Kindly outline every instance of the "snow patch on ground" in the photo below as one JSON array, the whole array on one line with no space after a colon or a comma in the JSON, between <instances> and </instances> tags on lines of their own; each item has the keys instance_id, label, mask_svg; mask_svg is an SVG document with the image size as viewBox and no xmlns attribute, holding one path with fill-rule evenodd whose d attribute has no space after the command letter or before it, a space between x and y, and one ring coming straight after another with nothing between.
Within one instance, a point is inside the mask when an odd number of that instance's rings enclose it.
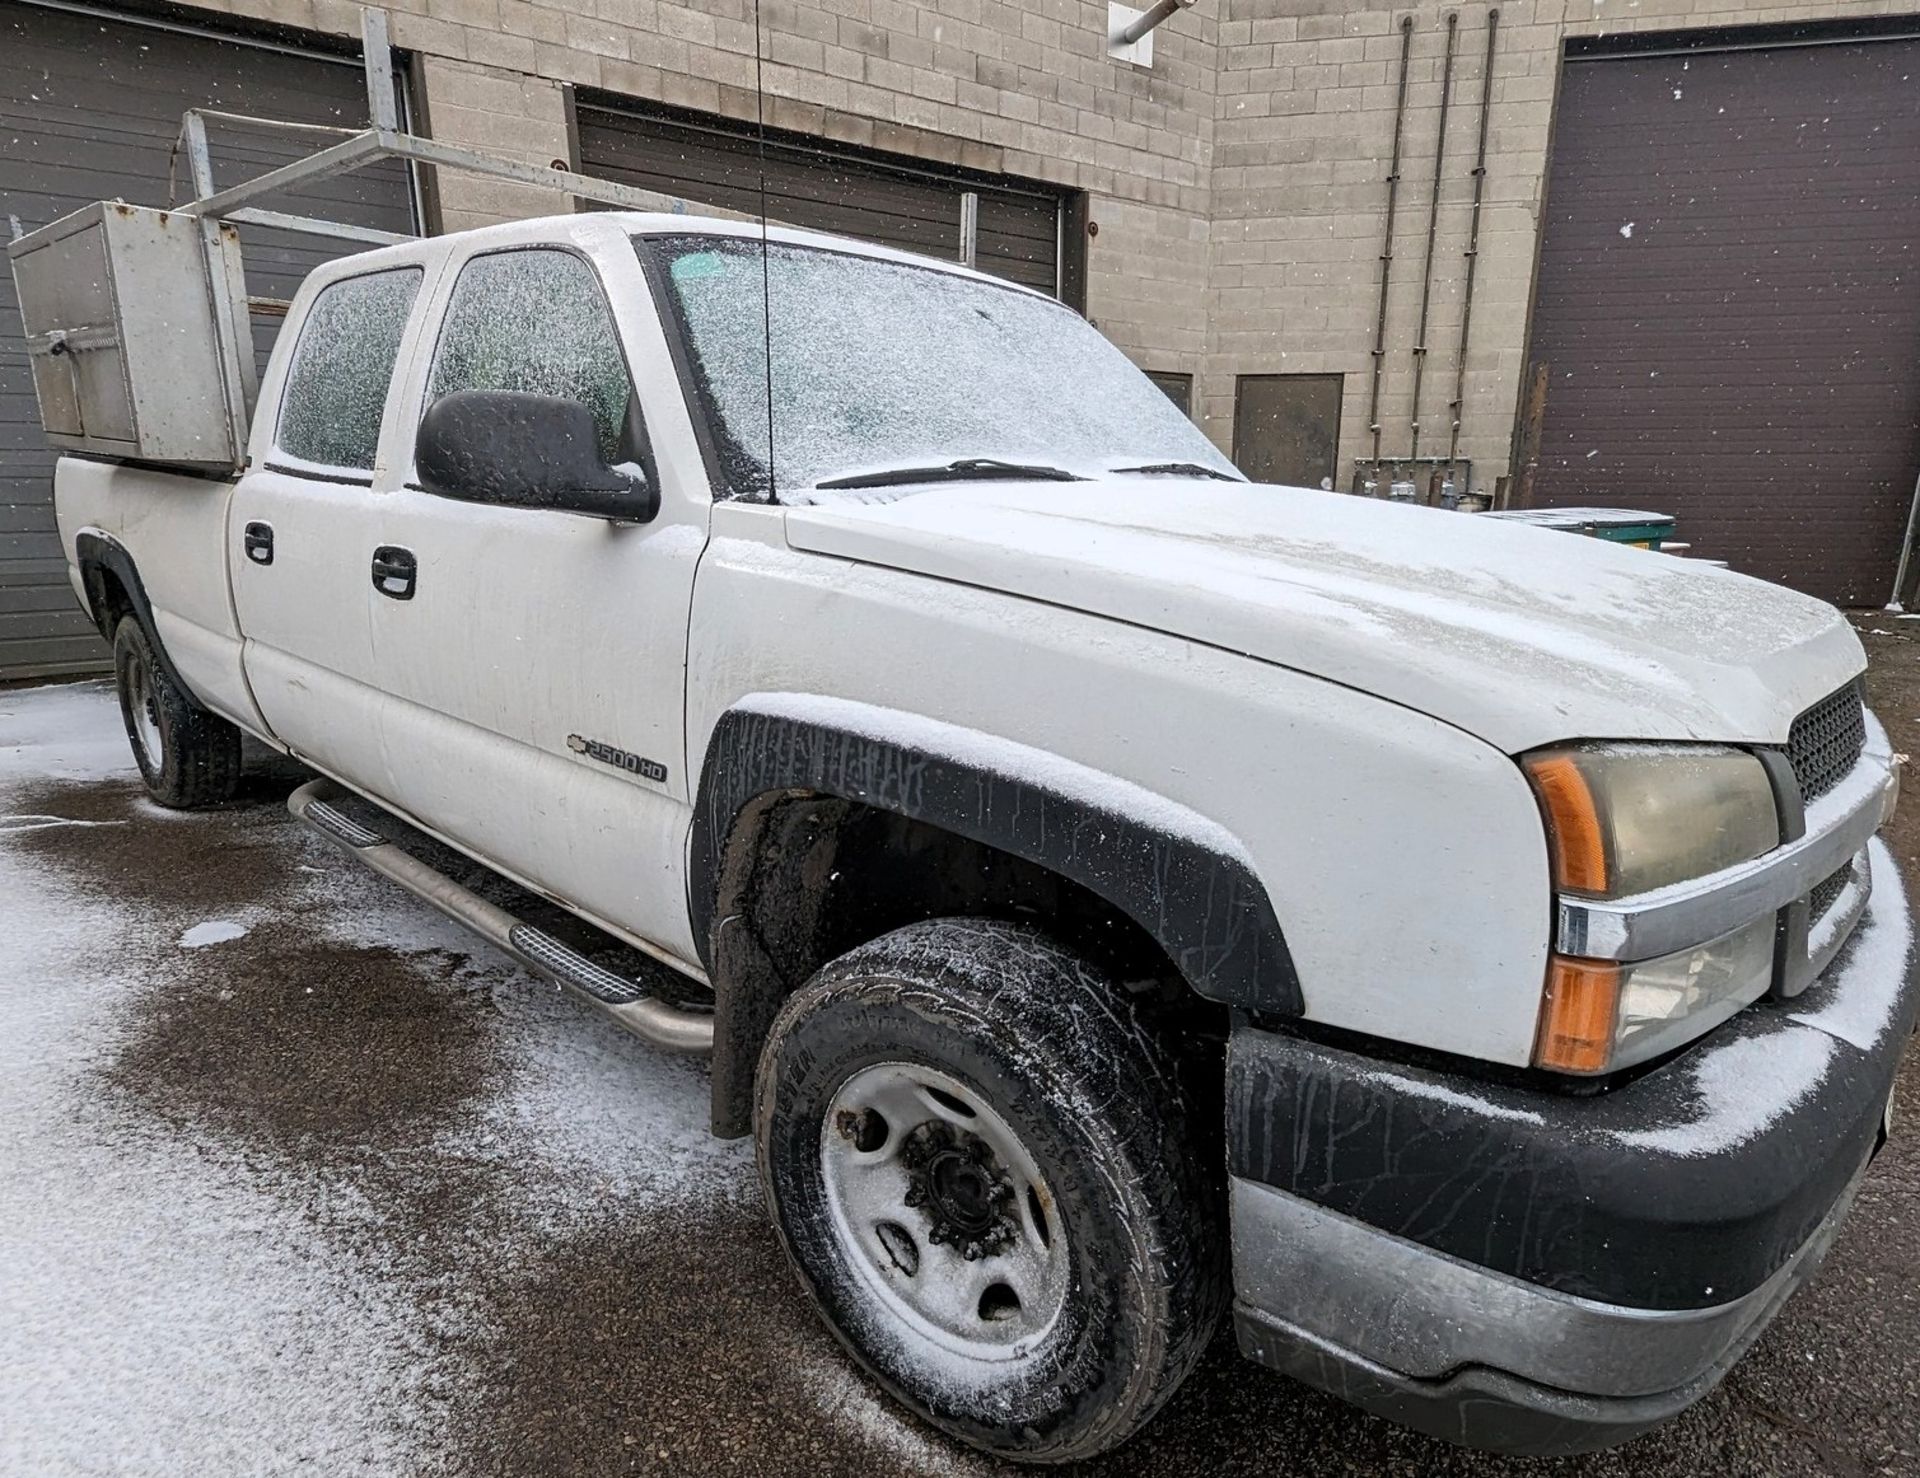
<instances>
[{"instance_id":1,"label":"snow patch on ground","mask_svg":"<svg viewBox=\"0 0 1920 1478\"><path fill-rule=\"evenodd\" d=\"M7 1187L8 1214L0 1218L0 1411L0 1469L9 1472L271 1472L308 1465L315 1471L403 1471L411 1467L407 1413L426 1369L409 1310L345 1254L321 1242L279 1176L223 1174L193 1148L99 1098L89 1072L111 1056L128 995L151 987L137 923L117 900L71 890L0 844L0 1019L0 1179ZM117 774L131 766L110 698L60 689L42 711L10 694L0 721L0 804L23 777ZM103 718L110 718L121 758L117 771L104 765Z\"/></svg>"},{"instance_id":2,"label":"snow patch on ground","mask_svg":"<svg viewBox=\"0 0 1920 1478\"><path fill-rule=\"evenodd\" d=\"M942 1445L886 1399L874 1392L856 1372L849 1368L820 1368L807 1369L802 1376L806 1390L825 1414L846 1424L873 1446L891 1455L901 1466L897 1471L909 1471L932 1478L966 1478L993 1470L984 1462L970 1460Z\"/></svg>"},{"instance_id":3,"label":"snow patch on ground","mask_svg":"<svg viewBox=\"0 0 1920 1478\"><path fill-rule=\"evenodd\" d=\"M134 767L111 683L103 680L0 692L0 785L10 778L85 780L129 777Z\"/></svg>"},{"instance_id":4,"label":"snow patch on ground","mask_svg":"<svg viewBox=\"0 0 1920 1478\"><path fill-rule=\"evenodd\" d=\"M313 929L331 942L351 947L383 947L406 953L435 950L469 957L473 975L502 1019L512 1054L505 1090L479 1106L479 1115L460 1136L459 1153L483 1160L500 1160L511 1173L499 1187L536 1229L551 1232L573 1215L604 1211L608 1197L639 1198L651 1204L688 1207L755 1194L749 1141L717 1141L709 1131L709 1084L703 1064L652 1049L522 969L469 932L420 903L396 885L352 864L317 838L309 844L329 906L310 922Z\"/></svg>"},{"instance_id":5,"label":"snow patch on ground","mask_svg":"<svg viewBox=\"0 0 1920 1478\"><path fill-rule=\"evenodd\" d=\"M423 1277L392 1239L391 1214L351 1173L222 1139L218 1125L181 1129L136 1111L98 1075L118 1057L132 1005L179 985L180 958L156 940L198 949L270 926L289 941L387 946L409 957L466 959L454 977L478 1010L502 1015L503 1087L475 1103L473 1114L412 1153L431 1164L485 1166L490 1214L477 1252L493 1281L538 1264L548 1237L578 1235L617 1206L636 1228L697 1201L750 1197L754 1182L747 1144L710 1138L703 1070L627 1037L386 882L360 870L287 820L282 836L297 858L294 887L228 918L196 918L72 884L0 837L0 1181L8 1190L0 1248L0 1472L414 1472L437 1466L448 1392L462 1389L461 1350L483 1332L480 1298L458 1278ZM0 694L0 815L17 792L48 777L123 782L136 778L112 689L92 683ZM449 988L396 970L395 990Z\"/></svg>"},{"instance_id":6,"label":"snow patch on ground","mask_svg":"<svg viewBox=\"0 0 1920 1478\"><path fill-rule=\"evenodd\" d=\"M229 920L213 920L194 925L182 932L177 941L180 948L197 949L232 941L245 937L249 931L245 925Z\"/></svg>"},{"instance_id":7,"label":"snow patch on ground","mask_svg":"<svg viewBox=\"0 0 1920 1478\"><path fill-rule=\"evenodd\" d=\"M118 821L93 821L42 814L26 813L18 813L10 815L0 815L0 833L12 833L65 828L89 828L97 826L120 825Z\"/></svg>"}]
</instances>

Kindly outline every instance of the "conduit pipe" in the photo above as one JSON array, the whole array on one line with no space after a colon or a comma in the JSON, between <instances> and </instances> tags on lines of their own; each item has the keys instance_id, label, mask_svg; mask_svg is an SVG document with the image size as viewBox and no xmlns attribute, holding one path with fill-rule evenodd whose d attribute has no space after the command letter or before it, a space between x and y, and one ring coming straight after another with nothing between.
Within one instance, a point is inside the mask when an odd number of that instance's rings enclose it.
<instances>
[{"instance_id":1,"label":"conduit pipe","mask_svg":"<svg viewBox=\"0 0 1920 1478\"><path fill-rule=\"evenodd\" d=\"M1421 395L1428 350L1427 343L1437 228L1458 21L1457 11L1446 15L1446 34L1435 159L1427 228L1420 311L1413 353L1414 360L1411 405L1410 458L1417 460L1420 449L1421 428L1420 413Z\"/></svg>"},{"instance_id":2,"label":"conduit pipe","mask_svg":"<svg viewBox=\"0 0 1920 1478\"><path fill-rule=\"evenodd\" d=\"M1380 285L1369 399L1369 428L1372 438L1372 461L1378 465L1381 455L1381 431L1379 407L1393 251L1393 242L1406 107L1409 65L1413 18L1409 15L1401 19L1401 48L1397 98L1389 173L1386 178L1388 193L1381 261Z\"/></svg>"},{"instance_id":3,"label":"conduit pipe","mask_svg":"<svg viewBox=\"0 0 1920 1478\"><path fill-rule=\"evenodd\" d=\"M1478 244L1481 225L1488 139L1488 131L1499 13L1498 7L1488 10L1488 30L1484 63L1477 150L1472 174L1473 190L1468 243L1465 252L1466 278L1456 359L1455 384L1450 406L1451 429L1448 459L1450 465L1457 459L1461 432L1467 352L1477 272Z\"/></svg>"}]
</instances>

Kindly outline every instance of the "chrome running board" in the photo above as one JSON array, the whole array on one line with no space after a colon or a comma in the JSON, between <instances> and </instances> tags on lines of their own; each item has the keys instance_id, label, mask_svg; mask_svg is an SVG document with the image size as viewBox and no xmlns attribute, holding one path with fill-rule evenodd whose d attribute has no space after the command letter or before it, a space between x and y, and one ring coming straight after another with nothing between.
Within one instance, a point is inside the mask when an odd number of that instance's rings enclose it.
<instances>
[{"instance_id":1,"label":"chrome running board","mask_svg":"<svg viewBox=\"0 0 1920 1478\"><path fill-rule=\"evenodd\" d=\"M567 945L482 898L340 810L331 801L347 793L331 781L319 778L295 790L287 802L289 812L367 868L393 881L539 975L550 980L646 1042L663 1050L704 1055L713 1051L714 1027L712 1013L675 1007L648 996L644 986L595 963Z\"/></svg>"}]
</instances>

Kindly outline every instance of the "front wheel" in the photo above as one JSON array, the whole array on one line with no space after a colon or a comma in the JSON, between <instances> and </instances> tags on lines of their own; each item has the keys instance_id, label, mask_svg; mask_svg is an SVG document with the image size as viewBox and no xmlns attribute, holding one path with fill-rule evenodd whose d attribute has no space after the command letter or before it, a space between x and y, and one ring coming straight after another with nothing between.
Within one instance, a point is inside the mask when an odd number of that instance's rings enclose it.
<instances>
[{"instance_id":1,"label":"front wheel","mask_svg":"<svg viewBox=\"0 0 1920 1478\"><path fill-rule=\"evenodd\" d=\"M1024 1461L1061 1462L1091 1457L1124 1441L1160 1408L1201 1355L1220 1317L1225 1284L1211 1133L1191 1123L1180 1072L1163 1044L1142 1028L1125 994L1087 963L1029 929L978 920L939 920L894 932L830 964L784 1006L761 1059L755 1098L761 1174L785 1248L829 1325L883 1386L933 1424L976 1447Z\"/></svg>"},{"instance_id":2,"label":"front wheel","mask_svg":"<svg viewBox=\"0 0 1920 1478\"><path fill-rule=\"evenodd\" d=\"M116 684L125 726L138 768L151 796L162 805L181 810L217 804L233 797L241 776L242 748L240 732L231 723L202 707L173 681L157 659L151 642L138 618L129 614L120 621L114 640Z\"/></svg>"}]
</instances>

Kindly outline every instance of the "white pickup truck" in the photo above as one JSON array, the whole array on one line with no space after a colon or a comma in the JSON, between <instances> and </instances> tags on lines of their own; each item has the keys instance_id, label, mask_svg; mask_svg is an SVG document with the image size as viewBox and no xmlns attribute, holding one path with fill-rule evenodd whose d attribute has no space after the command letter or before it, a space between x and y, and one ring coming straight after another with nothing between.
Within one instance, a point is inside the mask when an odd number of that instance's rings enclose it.
<instances>
[{"instance_id":1,"label":"white pickup truck","mask_svg":"<svg viewBox=\"0 0 1920 1478\"><path fill-rule=\"evenodd\" d=\"M1708 1392L1818 1262L1877 1148L1917 1001L1903 888L1877 832L1895 797L1895 757L1861 699L1862 647L1836 610L1785 590L1683 560L1469 516L1248 482L1086 321L1048 298L964 269L836 239L685 216L606 212L522 223L359 253L314 271L286 318L237 480L71 455L58 465L57 512L76 590L115 649L128 733L155 798L192 807L231 796L246 733L320 772L291 805L336 842L663 1047L710 1052L714 1132L755 1136L770 1213L823 1318L882 1385L935 1426L1000 1455L1059 1462L1112 1448L1163 1406L1230 1311L1246 1356L1412 1425L1473 1446L1557 1453L1623 1441ZM684 991L652 991L458 885L380 829L368 801L688 977Z\"/></svg>"}]
</instances>

